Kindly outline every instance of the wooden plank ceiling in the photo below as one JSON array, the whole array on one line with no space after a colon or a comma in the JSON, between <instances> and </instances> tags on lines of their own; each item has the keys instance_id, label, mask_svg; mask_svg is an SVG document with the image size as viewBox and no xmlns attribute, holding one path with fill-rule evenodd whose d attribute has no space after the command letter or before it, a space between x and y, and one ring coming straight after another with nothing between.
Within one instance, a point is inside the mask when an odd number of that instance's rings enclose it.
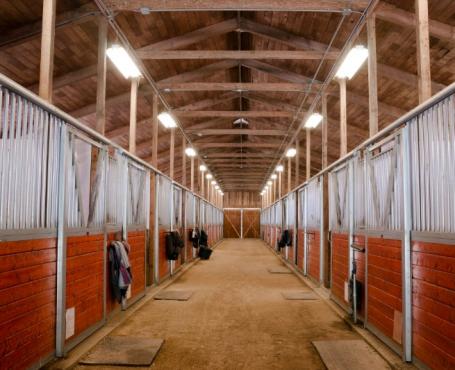
<instances>
[{"instance_id":1,"label":"wooden plank ceiling","mask_svg":"<svg viewBox=\"0 0 455 370\"><path fill-rule=\"evenodd\" d=\"M368 1L210 1L110 0L105 2L116 14L115 19L175 114L198 153L225 191L244 190L260 190L280 158L318 90L332 68ZM96 3L89 0L59 0L57 8L53 103L91 126L95 127L97 43L97 18L100 13ZM384 127L418 103L417 86L416 49L413 0L380 1L376 13L378 72L379 128ZM39 75L42 0L2 0L0 4L0 72L37 92ZM433 93L455 80L455 2L451 0L429 0ZM108 61L106 135L126 148L128 144L129 100L129 85ZM348 151L368 137L368 73L366 64L348 84ZM144 81L139 88L138 107L137 155L150 162L152 150L151 144L152 90ZM328 90L328 162L332 162L339 157L339 97L337 84L333 82ZM158 168L165 172L169 171L169 133L160 127L158 146ZM318 127L311 134L311 172L321 170L321 131ZM182 133L176 133L175 180L181 181ZM298 138L300 142L300 182L305 174L305 133L301 132ZM362 30L356 43L366 45L366 30ZM232 123L239 118L246 118L248 125L239 126ZM110 29L108 45L119 41Z\"/></svg>"}]
</instances>

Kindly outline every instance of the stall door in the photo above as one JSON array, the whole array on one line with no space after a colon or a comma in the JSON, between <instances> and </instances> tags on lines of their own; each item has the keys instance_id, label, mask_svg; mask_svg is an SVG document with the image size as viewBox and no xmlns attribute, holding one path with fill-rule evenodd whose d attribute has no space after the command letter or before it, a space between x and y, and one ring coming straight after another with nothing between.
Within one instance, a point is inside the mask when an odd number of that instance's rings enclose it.
<instances>
[{"instance_id":1,"label":"stall door","mask_svg":"<svg viewBox=\"0 0 455 370\"><path fill-rule=\"evenodd\" d=\"M241 238L241 209L229 210L226 209L224 212L224 223L223 230L224 238Z\"/></svg>"},{"instance_id":2,"label":"stall door","mask_svg":"<svg viewBox=\"0 0 455 370\"><path fill-rule=\"evenodd\" d=\"M244 209L243 212L242 223L243 221L243 238L260 238L260 210L250 210Z\"/></svg>"}]
</instances>

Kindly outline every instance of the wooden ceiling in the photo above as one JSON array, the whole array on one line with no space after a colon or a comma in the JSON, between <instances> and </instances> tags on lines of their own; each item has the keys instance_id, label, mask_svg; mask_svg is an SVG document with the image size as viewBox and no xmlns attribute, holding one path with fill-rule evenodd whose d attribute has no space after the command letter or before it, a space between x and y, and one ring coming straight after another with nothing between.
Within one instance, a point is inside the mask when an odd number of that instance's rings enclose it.
<instances>
[{"instance_id":1,"label":"wooden ceiling","mask_svg":"<svg viewBox=\"0 0 455 370\"><path fill-rule=\"evenodd\" d=\"M114 12L116 22L131 44L199 154L225 191L244 190L260 190L288 145L303 117L330 72L369 1L287 1L215 1L105 0L105 4ZM95 127L97 51L99 4L89 0L58 0L56 25L53 103L90 126ZM416 35L413 16L414 0L380 1L376 9L376 24L378 72L379 128L383 127L418 104L416 53ZM33 91L38 90L42 0L2 0L0 4L0 71ZM455 2L451 0L429 0L431 67L434 93L455 80ZM108 61L106 136L126 148L128 141L130 83ZM348 151L368 137L368 71L366 63L348 85ZM143 80L139 89L138 111L137 155L150 162L152 150L151 122L153 89ZM328 88L328 162L332 162L339 157L339 96L337 82L332 82ZM158 169L169 173L170 133L160 127L158 146ZM311 172L321 170L321 129L311 131ZM179 131L176 135L175 179L181 182L182 144L183 136ZM300 151L299 181L303 181L305 170L305 132L298 135ZM366 30L362 30L355 44L366 44ZM233 122L239 118L246 118L248 126L237 127ZM108 45L118 41L116 34L110 29Z\"/></svg>"}]
</instances>

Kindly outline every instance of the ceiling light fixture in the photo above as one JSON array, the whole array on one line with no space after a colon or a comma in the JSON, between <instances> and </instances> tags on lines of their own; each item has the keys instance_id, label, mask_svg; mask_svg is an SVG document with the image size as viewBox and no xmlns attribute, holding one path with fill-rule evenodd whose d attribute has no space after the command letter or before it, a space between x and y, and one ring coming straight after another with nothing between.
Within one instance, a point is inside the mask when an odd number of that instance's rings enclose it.
<instances>
[{"instance_id":1,"label":"ceiling light fixture","mask_svg":"<svg viewBox=\"0 0 455 370\"><path fill-rule=\"evenodd\" d=\"M295 156L297 152L295 148L289 148L286 153L286 157L291 158Z\"/></svg>"},{"instance_id":2,"label":"ceiling light fixture","mask_svg":"<svg viewBox=\"0 0 455 370\"><path fill-rule=\"evenodd\" d=\"M199 167L199 171L202 172L203 172L207 171L207 167L204 165L200 165Z\"/></svg>"},{"instance_id":3,"label":"ceiling light fixture","mask_svg":"<svg viewBox=\"0 0 455 370\"><path fill-rule=\"evenodd\" d=\"M128 53L122 46L115 44L106 50L106 53L109 58L116 67L126 79L130 78L136 78L141 76L141 72Z\"/></svg>"},{"instance_id":4,"label":"ceiling light fixture","mask_svg":"<svg viewBox=\"0 0 455 370\"><path fill-rule=\"evenodd\" d=\"M313 113L307 120L304 127L310 129L315 128L319 125L323 118L323 117L321 114L317 113Z\"/></svg>"},{"instance_id":5,"label":"ceiling light fixture","mask_svg":"<svg viewBox=\"0 0 455 370\"><path fill-rule=\"evenodd\" d=\"M212 180L211 183L212 185L216 185L216 181L214 180Z\"/></svg>"},{"instance_id":6,"label":"ceiling light fixture","mask_svg":"<svg viewBox=\"0 0 455 370\"><path fill-rule=\"evenodd\" d=\"M212 173L211 175L210 173L206 175L206 179L210 180L211 179L213 178Z\"/></svg>"},{"instance_id":7,"label":"ceiling light fixture","mask_svg":"<svg viewBox=\"0 0 455 370\"><path fill-rule=\"evenodd\" d=\"M341 64L336 74L336 78L344 78L351 79L357 72L368 57L368 49L362 45L358 45L351 49L344 60Z\"/></svg>"},{"instance_id":8,"label":"ceiling light fixture","mask_svg":"<svg viewBox=\"0 0 455 370\"><path fill-rule=\"evenodd\" d=\"M197 153L196 153L195 149L191 148L193 147L189 147L185 149L185 152L187 156L191 157L195 157Z\"/></svg>"},{"instance_id":9,"label":"ceiling light fixture","mask_svg":"<svg viewBox=\"0 0 455 370\"><path fill-rule=\"evenodd\" d=\"M283 172L284 170L284 169L283 165L277 165L276 167L276 171L279 172Z\"/></svg>"},{"instance_id":10,"label":"ceiling light fixture","mask_svg":"<svg viewBox=\"0 0 455 370\"><path fill-rule=\"evenodd\" d=\"M273 180L276 180L277 178L277 174L273 173L271 176L272 181Z\"/></svg>"},{"instance_id":11,"label":"ceiling light fixture","mask_svg":"<svg viewBox=\"0 0 455 370\"><path fill-rule=\"evenodd\" d=\"M178 127L174 118L170 113L166 112L163 112L158 115L159 122L160 121L165 128L173 128Z\"/></svg>"}]
</instances>

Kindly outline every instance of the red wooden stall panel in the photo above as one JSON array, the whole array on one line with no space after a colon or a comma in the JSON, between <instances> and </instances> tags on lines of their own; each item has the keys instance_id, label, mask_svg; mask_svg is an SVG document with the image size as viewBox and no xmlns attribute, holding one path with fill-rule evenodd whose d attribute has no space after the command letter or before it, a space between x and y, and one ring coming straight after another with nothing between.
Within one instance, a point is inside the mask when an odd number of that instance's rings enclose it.
<instances>
[{"instance_id":1,"label":"red wooden stall panel","mask_svg":"<svg viewBox=\"0 0 455 370\"><path fill-rule=\"evenodd\" d=\"M402 285L401 262L401 241L379 238L369 238L368 239L368 322L372 324L390 339L394 339L397 343L401 343L401 323L402 301Z\"/></svg>"},{"instance_id":2,"label":"red wooden stall panel","mask_svg":"<svg viewBox=\"0 0 455 370\"><path fill-rule=\"evenodd\" d=\"M131 298L135 297L141 293L143 293L145 289L145 254L146 232L145 230L141 230L137 231L132 231L128 232L128 242L131 248L130 254L129 256L132 274L133 277L131 289Z\"/></svg>"},{"instance_id":3,"label":"red wooden stall panel","mask_svg":"<svg viewBox=\"0 0 455 370\"><path fill-rule=\"evenodd\" d=\"M75 314L75 331L73 336L67 339L77 336L90 327L103 319L103 278L104 234L99 235L94 235L72 236L67 238L66 309L74 308Z\"/></svg>"},{"instance_id":4,"label":"red wooden stall panel","mask_svg":"<svg viewBox=\"0 0 455 370\"><path fill-rule=\"evenodd\" d=\"M297 265L299 269L303 270L304 266L304 230L299 229L298 231L298 235L297 254Z\"/></svg>"},{"instance_id":5,"label":"red wooden stall panel","mask_svg":"<svg viewBox=\"0 0 455 370\"><path fill-rule=\"evenodd\" d=\"M56 291L56 239L51 239L0 242L0 331L2 338L0 342L0 367L7 369L21 369L29 367L53 353L55 346L55 313Z\"/></svg>"},{"instance_id":6,"label":"red wooden stall panel","mask_svg":"<svg viewBox=\"0 0 455 370\"><path fill-rule=\"evenodd\" d=\"M349 280L348 269L349 260L348 241L348 235L346 234L332 233L332 284L331 291L334 296L341 302L346 303L344 299L344 292L345 282Z\"/></svg>"},{"instance_id":7,"label":"red wooden stall panel","mask_svg":"<svg viewBox=\"0 0 455 370\"><path fill-rule=\"evenodd\" d=\"M169 266L169 262L166 255L166 236L167 230L163 229L159 229L159 240L158 255L159 261L158 259L159 276L160 280L167 277L170 273Z\"/></svg>"},{"instance_id":8,"label":"red wooden stall panel","mask_svg":"<svg viewBox=\"0 0 455 370\"><path fill-rule=\"evenodd\" d=\"M311 231L307 234L308 240L308 275L319 282L320 272L319 274L320 268L320 233L317 231Z\"/></svg>"},{"instance_id":9,"label":"red wooden stall panel","mask_svg":"<svg viewBox=\"0 0 455 370\"><path fill-rule=\"evenodd\" d=\"M413 347L415 356L431 368L438 369L455 369L455 246L423 242L413 242L412 251L413 299Z\"/></svg>"}]
</instances>

